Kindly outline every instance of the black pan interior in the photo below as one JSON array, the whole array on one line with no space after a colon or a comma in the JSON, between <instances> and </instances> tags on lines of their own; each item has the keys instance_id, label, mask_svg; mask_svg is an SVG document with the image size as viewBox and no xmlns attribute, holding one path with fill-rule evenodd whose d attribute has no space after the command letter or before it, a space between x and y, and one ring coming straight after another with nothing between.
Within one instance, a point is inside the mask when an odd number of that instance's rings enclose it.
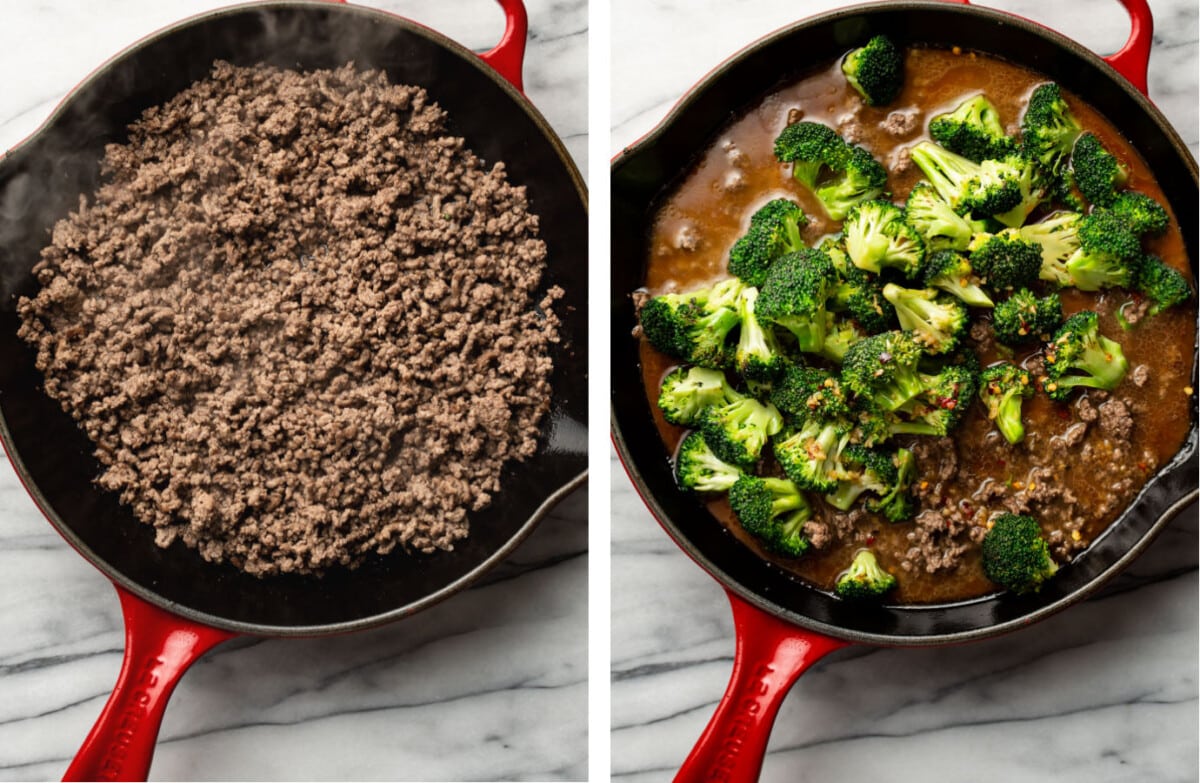
<instances>
[{"instance_id":1,"label":"black pan interior","mask_svg":"<svg viewBox=\"0 0 1200 783\"><path fill-rule=\"evenodd\" d=\"M586 203L580 176L543 119L500 78L468 51L431 32L384 13L324 3L239 7L179 25L142 43L93 74L41 133L0 161L0 405L8 448L21 477L58 528L111 576L151 600L210 623L243 630L284 634L344 630L391 619L415 610L472 580L485 566L522 539L554 498L579 481L586 470ZM374 559L353 572L334 571L321 578L286 576L258 580L231 567L210 565L181 545L159 550L150 530L91 481L100 471L84 436L69 417L43 393L31 352L16 336L15 298L35 288L30 272L54 222L77 205L79 196L94 189L105 144L126 139L125 128L147 108L165 101L208 72L216 58L247 66L260 62L295 68L337 67L352 59L359 67L385 69L393 82L421 85L450 113L453 131L487 161L505 160L511 181L526 185L550 252L549 281L567 290L562 313L568 339L555 356L554 397L538 454L527 463L507 468L502 492L488 509L471 516L472 533L454 552L421 557L397 553Z\"/></svg>"},{"instance_id":2,"label":"black pan interior","mask_svg":"<svg viewBox=\"0 0 1200 783\"><path fill-rule=\"evenodd\" d=\"M1002 13L949 4L896 2L851 8L815 18L760 42L719 68L678 106L657 130L614 162L612 173L612 408L615 440L644 498L667 530L688 553L728 587L756 605L801 625L845 638L889 644L923 644L972 638L1027 622L1083 597L1140 551L1182 501L1196 492L1197 448L1194 396L1189 438L1173 462L1159 472L1137 500L1084 555L1062 570L1037 596L1019 598L1005 594L951 605L848 611L845 603L800 582L741 546L693 496L678 490L643 393L636 342L629 334L636 317L628 293L642 285L650 222L658 198L693 162L726 123L780 85L797 80L812 66L822 66L876 33L886 33L899 43L962 47L988 53L1037 69L1081 96L1114 121L1144 155L1175 209L1196 277L1197 241L1197 164L1162 117L1086 50L1062 37Z\"/></svg>"}]
</instances>

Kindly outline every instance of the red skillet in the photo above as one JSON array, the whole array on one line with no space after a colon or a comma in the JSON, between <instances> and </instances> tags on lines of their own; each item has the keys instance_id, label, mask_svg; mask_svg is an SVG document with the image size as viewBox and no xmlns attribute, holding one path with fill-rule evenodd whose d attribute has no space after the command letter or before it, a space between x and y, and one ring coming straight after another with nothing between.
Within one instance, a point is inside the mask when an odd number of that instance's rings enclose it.
<instances>
[{"instance_id":1,"label":"red skillet","mask_svg":"<svg viewBox=\"0 0 1200 783\"><path fill-rule=\"evenodd\" d=\"M480 56L414 22L379 11L321 2L275 2L229 8L194 17L147 37L100 67L73 91L35 134L0 159L0 273L0 436L14 468L39 507L67 541L115 583L126 622L126 653L114 693L66 774L67 779L145 779L168 698L186 668L211 647L238 634L306 636L354 631L404 617L467 587L514 549L556 502L584 481L587 454L577 433L586 428L586 265L578 263L579 247L586 247L586 195L582 180L558 138L520 91L527 22L522 0L500 0L507 22L498 47ZM209 565L181 545L162 550L153 544L153 532L90 480L100 472L89 444L71 419L43 393L31 352L16 336L15 298L35 288L30 272L52 224L95 187L105 143L123 140L126 126L150 106L160 104L209 71L216 58L247 66L262 61L286 67L329 68L353 60L361 67L384 68L393 82L422 85L451 115L452 129L486 160L505 160L512 179L526 186L550 250L549 284L559 284L569 293L563 317L568 339L555 358L554 395L538 453L532 460L504 471L503 491L490 508L472 517L472 535L457 551L426 557L397 554L373 559L352 573L330 573L324 578L288 576L259 580L231 568Z\"/></svg>"},{"instance_id":2,"label":"red skillet","mask_svg":"<svg viewBox=\"0 0 1200 783\"><path fill-rule=\"evenodd\" d=\"M1196 498L1197 442L1194 401L1189 440L1105 534L1036 596L1020 597L1004 594L958 604L849 611L843 602L795 581L736 542L695 499L677 488L645 398L635 342L628 333L636 318L628 294L643 284L644 270L638 262L612 265L612 437L623 463L644 501L676 543L726 588L733 610L737 646L730 683L711 721L675 779L681 781L717 780L744 783L757 780L774 718L789 688L806 669L829 652L851 643L899 646L946 644L980 639L1023 627L1087 597L1133 560L1179 510ZM978 50L1033 67L1081 96L1107 116L1116 118L1157 175L1177 215L1195 272L1197 254L1197 165L1176 133L1144 95L1153 22L1145 0L1122 0L1133 21L1131 37L1119 53L1102 59L1074 42L1017 16L961 4L903 1L854 6L812 18L767 36L720 65L691 90L656 129L614 159L612 170L612 258L645 259L644 245L657 199L737 110L789 78L837 57L872 34L884 32L899 41Z\"/></svg>"}]
</instances>

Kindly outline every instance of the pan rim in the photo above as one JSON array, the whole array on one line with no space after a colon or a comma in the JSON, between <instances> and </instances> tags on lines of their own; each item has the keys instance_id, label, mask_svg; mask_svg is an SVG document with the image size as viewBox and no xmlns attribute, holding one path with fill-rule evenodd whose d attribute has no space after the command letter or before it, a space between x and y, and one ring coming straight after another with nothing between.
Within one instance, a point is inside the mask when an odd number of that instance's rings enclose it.
<instances>
[{"instance_id":1,"label":"pan rim","mask_svg":"<svg viewBox=\"0 0 1200 783\"><path fill-rule=\"evenodd\" d=\"M35 505L60 536L111 583L180 618L245 635L271 637L313 637L351 632L379 626L415 614L469 588L523 543L556 505L588 481L587 466L549 492L506 542L461 576L418 599L377 614L338 622L302 625L282 625L238 621L187 607L137 583L95 553L58 514L31 476L13 442L7 418L0 407L0 443L20 483ZM302 9L332 13L355 14L407 30L448 51L480 72L502 90L507 98L526 114L548 143L571 182L585 215L588 210L588 191L580 171L556 132L529 99L471 50L431 28L406 17L383 10L324 0L262 0L225 6L185 17L147 34L110 56L72 87L37 128L0 155L0 167L12 164L36 148L38 139L55 125L86 89L118 65L141 50L190 27L219 18L273 9L285 10Z\"/></svg>"},{"instance_id":2,"label":"pan rim","mask_svg":"<svg viewBox=\"0 0 1200 783\"><path fill-rule=\"evenodd\" d=\"M1086 582L1059 599L1020 616L976 628L925 635L897 635L859 631L819 621L768 600L717 565L697 548L670 517L646 482L621 429L619 412L615 402L610 404L610 434L622 466L645 506L674 543L727 591L759 609L803 629L851 642L894 647L925 647L986 639L1035 623L1095 594L1132 562L1185 507L1200 498L1200 488L1194 488L1173 499L1131 547ZM1193 182L1198 180L1196 160L1174 128L1153 103L1098 54L1053 29L1004 11L937 0L880 1L846 6L789 23L757 39L727 57L691 86L650 130L616 154L610 161L610 177L614 177L625 163L646 148L658 143L666 131L685 116L693 104L728 72L761 49L774 45L801 30L867 14L933 11L971 15L1022 30L1086 60L1100 69L1112 85L1133 99L1182 158ZM1107 535L1122 517L1143 501L1143 492L1158 479L1197 464L1197 426L1195 422L1177 452L1139 492L1122 513L1095 541ZM888 609L917 612L952 606L963 606L995 600L997 593L946 604L895 606ZM1200 338L1193 343L1193 377L1199 364ZM659 194L668 189L680 172L664 178ZM772 85L764 85L760 95L770 91Z\"/></svg>"}]
</instances>

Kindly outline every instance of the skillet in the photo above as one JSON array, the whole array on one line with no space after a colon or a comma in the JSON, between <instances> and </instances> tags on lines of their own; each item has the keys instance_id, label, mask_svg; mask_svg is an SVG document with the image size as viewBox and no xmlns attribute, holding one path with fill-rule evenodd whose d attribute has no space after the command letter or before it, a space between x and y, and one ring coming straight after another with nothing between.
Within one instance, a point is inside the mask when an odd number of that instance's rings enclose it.
<instances>
[{"instance_id":1,"label":"skillet","mask_svg":"<svg viewBox=\"0 0 1200 783\"><path fill-rule=\"evenodd\" d=\"M480 56L409 20L369 9L314 2L271 2L223 9L181 22L142 40L100 67L73 91L35 134L0 159L0 372L0 435L18 476L55 528L116 585L126 620L126 657L112 698L67 775L73 779L145 777L167 697L187 666L213 645L240 633L264 636L311 636L359 630L406 617L471 585L523 541L552 506L584 480L586 468L586 272L578 249L586 246L586 195L581 177L552 130L520 92L527 20L521 0L502 0L506 30L497 48ZM262 61L287 67L335 67L353 59L359 66L384 68L393 82L423 85L451 115L451 129L486 160L504 160L514 182L526 185L550 252L549 280L568 291L563 312L565 341L555 357L554 392L536 456L504 470L503 489L490 508L472 516L472 535L452 553L430 556L392 555L374 558L353 572L332 572L322 579L290 575L260 580L229 567L209 565L184 547L156 548L151 530L91 482L100 470L85 438L67 415L42 393L32 354L16 336L15 298L34 288L29 273L51 225L96 185L104 144L124 139L125 127L147 107L159 104L207 73L216 58L247 65Z\"/></svg>"},{"instance_id":2,"label":"skillet","mask_svg":"<svg viewBox=\"0 0 1200 783\"><path fill-rule=\"evenodd\" d=\"M1181 508L1196 497L1195 396L1188 438L1176 457L1159 471L1137 499L1097 542L1038 595L1024 598L1005 595L933 607L902 607L853 612L831 596L799 584L734 541L694 498L677 490L643 392L635 342L628 335L635 318L628 294L642 284L644 270L638 262L612 265L612 428L616 448L639 493L671 537L728 591L733 606L737 645L730 685L714 717L676 780L716 779L746 781L757 778L770 729L782 698L800 673L823 655L848 643L924 646L982 639L1030 624L1092 594L1136 557ZM946 3L894 2L855 6L818 16L769 35L720 65L682 99L658 128L613 159L612 257L641 260L656 200L737 110L815 65L829 62L873 34L885 31L903 43L916 42L978 50L1035 68L1077 93L1107 116L1118 118L1123 131L1144 154L1174 207L1196 274L1196 164L1175 132L1144 95L1151 26L1148 8L1142 0L1125 0L1135 25L1126 48L1105 62L1072 41L1019 18L995 11Z\"/></svg>"}]
</instances>

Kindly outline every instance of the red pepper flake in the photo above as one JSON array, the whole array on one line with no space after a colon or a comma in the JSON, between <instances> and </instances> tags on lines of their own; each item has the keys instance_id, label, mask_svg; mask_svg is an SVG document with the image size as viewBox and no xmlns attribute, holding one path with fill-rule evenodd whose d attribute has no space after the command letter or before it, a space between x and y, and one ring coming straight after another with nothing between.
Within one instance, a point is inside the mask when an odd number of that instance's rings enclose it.
<instances>
[{"instance_id":1,"label":"red pepper flake","mask_svg":"<svg viewBox=\"0 0 1200 783\"><path fill-rule=\"evenodd\" d=\"M871 546L875 543L876 539L875 535L871 534L873 535L868 535L865 542L867 546Z\"/></svg>"},{"instance_id":2,"label":"red pepper flake","mask_svg":"<svg viewBox=\"0 0 1200 783\"><path fill-rule=\"evenodd\" d=\"M1060 418L1065 420L1070 418L1070 412L1068 408L1060 406L1056 410L1057 414Z\"/></svg>"},{"instance_id":3,"label":"red pepper flake","mask_svg":"<svg viewBox=\"0 0 1200 783\"><path fill-rule=\"evenodd\" d=\"M1144 462L1140 462L1139 461L1138 466L1145 473L1148 469L1148 465Z\"/></svg>"}]
</instances>

